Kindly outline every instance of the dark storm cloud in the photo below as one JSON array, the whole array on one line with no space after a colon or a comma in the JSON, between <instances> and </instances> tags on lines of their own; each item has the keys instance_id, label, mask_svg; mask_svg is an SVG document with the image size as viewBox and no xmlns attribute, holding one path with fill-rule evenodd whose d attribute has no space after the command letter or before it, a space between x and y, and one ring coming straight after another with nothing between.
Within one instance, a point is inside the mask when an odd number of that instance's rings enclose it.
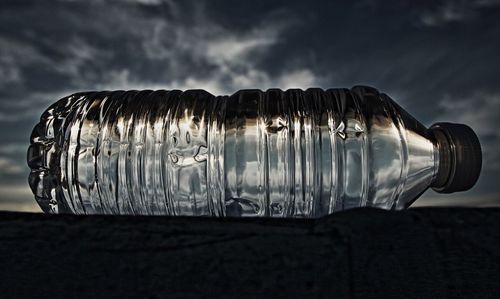
<instances>
[{"instance_id":1,"label":"dark storm cloud","mask_svg":"<svg viewBox=\"0 0 500 299\"><path fill-rule=\"evenodd\" d=\"M392 3L385 1L308 2L278 1L182 1L176 2L155 0L95 1L4 1L0 5L0 128L3 141L0 151L0 178L4 183L2 199L15 197L17 190L25 190L24 150L31 128L47 105L62 96L79 90L150 88L204 88L214 93L230 93L242 88L299 87L346 87L360 83L373 85L391 95L411 113L426 124L436 121L453 121L469 123L481 136L487 162L480 184L468 195L499 194L500 190L495 183L500 162L500 133L495 129L500 110L500 84L498 80L500 65L500 3L496 1L435 1L431 2L403 1Z\"/></svg>"}]
</instances>

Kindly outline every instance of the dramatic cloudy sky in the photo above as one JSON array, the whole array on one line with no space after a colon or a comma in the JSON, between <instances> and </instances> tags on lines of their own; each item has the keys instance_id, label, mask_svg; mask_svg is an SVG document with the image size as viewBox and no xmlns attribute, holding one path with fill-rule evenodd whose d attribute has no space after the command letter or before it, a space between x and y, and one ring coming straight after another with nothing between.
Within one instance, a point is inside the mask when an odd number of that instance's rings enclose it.
<instances>
[{"instance_id":1,"label":"dramatic cloudy sky","mask_svg":"<svg viewBox=\"0 0 500 299\"><path fill-rule=\"evenodd\" d=\"M479 134L484 150L484 164L481 178L474 189L463 194L440 196L430 190L418 201L420 205L500 205L500 18L500 0L458 1L305 1L185 1L173 2L157 0L101 1L47 1L1 0L0 7L0 209L38 211L26 182L28 171L25 161L25 154L31 129L41 112L52 102L75 91L109 89L176 88L203 88L213 93L230 93L243 88L348 87L358 84L372 85L389 94L419 120L428 126L436 121L466 122Z\"/></svg>"}]
</instances>

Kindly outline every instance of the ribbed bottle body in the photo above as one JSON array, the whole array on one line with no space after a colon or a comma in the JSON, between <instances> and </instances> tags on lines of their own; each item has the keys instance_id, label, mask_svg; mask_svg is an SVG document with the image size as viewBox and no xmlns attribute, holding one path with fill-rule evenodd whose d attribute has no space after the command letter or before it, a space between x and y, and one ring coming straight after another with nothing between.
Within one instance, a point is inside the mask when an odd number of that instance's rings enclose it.
<instances>
[{"instance_id":1,"label":"ribbed bottle body","mask_svg":"<svg viewBox=\"0 0 500 299\"><path fill-rule=\"evenodd\" d=\"M350 208L369 206L391 209L404 208L431 184L436 172L437 160L435 145L428 137L425 128L408 116L386 96L373 89L360 87L352 89L267 90L242 90L230 96L214 96L202 90L176 91L124 91L79 93L62 99L47 110L33 132L28 158L31 169L30 184L41 207L47 212L69 212L79 214L109 214L304 217L317 217Z\"/></svg>"}]
</instances>

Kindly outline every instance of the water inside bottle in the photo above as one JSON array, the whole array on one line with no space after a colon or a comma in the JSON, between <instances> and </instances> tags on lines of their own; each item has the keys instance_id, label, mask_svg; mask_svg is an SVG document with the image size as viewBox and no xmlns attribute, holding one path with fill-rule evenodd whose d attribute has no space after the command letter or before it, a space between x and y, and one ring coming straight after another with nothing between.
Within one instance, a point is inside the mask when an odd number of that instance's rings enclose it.
<instances>
[{"instance_id":1,"label":"water inside bottle","mask_svg":"<svg viewBox=\"0 0 500 299\"><path fill-rule=\"evenodd\" d=\"M214 96L204 91L124 91L80 93L62 99L47 110L34 130L28 159L31 169L30 184L41 207L50 212L67 211L78 214L105 214L231 216L314 217L346 209L364 206L394 207L402 191L407 148L401 133L403 128L395 119L390 102L381 98L367 105L363 98L346 89L310 89L306 91L296 90L240 91L231 96ZM411 188L419 189L432 179L435 160L432 142L423 140L422 155L427 178Z\"/></svg>"}]
</instances>

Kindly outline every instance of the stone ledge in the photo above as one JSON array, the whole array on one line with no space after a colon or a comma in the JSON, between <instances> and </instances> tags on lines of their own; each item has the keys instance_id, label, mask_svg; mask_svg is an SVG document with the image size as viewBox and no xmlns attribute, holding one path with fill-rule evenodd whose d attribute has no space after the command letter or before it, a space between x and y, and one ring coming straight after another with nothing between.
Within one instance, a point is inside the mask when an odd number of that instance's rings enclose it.
<instances>
[{"instance_id":1,"label":"stone ledge","mask_svg":"<svg viewBox=\"0 0 500 299\"><path fill-rule=\"evenodd\" d=\"M260 297L289 298L345 297L352 298L455 298L460 297L483 298L497 298L500 291L500 209L458 209L419 208L398 212L392 212L372 209L360 209L343 212L317 220L271 219L220 219L177 217L91 216L53 215L0 212L0 298L188 298L199 297L256 298Z\"/></svg>"}]
</instances>

